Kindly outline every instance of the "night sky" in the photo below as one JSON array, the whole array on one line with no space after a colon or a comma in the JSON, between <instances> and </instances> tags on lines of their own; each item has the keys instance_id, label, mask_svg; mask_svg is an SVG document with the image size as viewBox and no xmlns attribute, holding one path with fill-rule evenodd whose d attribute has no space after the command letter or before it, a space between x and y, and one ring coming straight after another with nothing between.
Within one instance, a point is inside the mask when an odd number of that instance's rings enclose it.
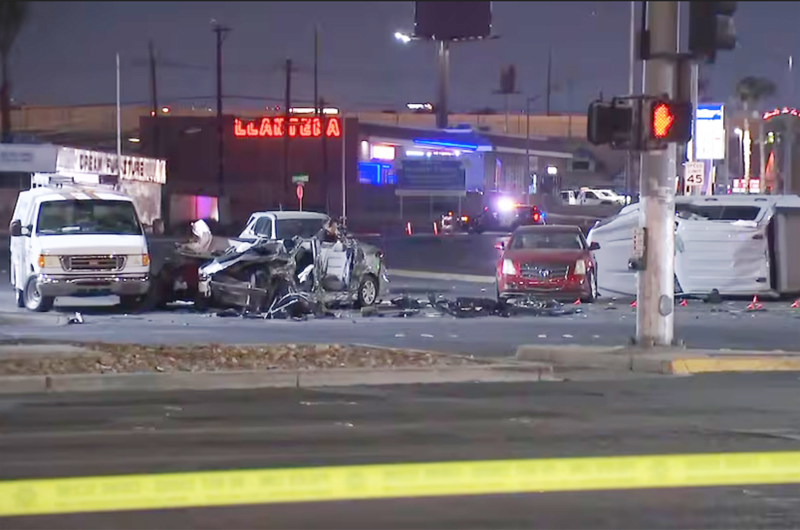
<instances>
[{"instance_id":1,"label":"night sky","mask_svg":"<svg viewBox=\"0 0 800 530\"><path fill-rule=\"evenodd\" d=\"M224 44L224 92L239 99L225 99L230 107L276 105L283 98L284 80L281 68L286 58L292 58L300 69L294 79L294 98L310 100L312 96L313 26L321 24L320 94L342 108L365 110L401 109L409 101L433 101L436 87L434 44L419 42L402 45L393 38L395 30L413 31L414 2L34 2L29 20L12 55L15 100L27 104L112 104L115 97L115 52L122 54L123 103L148 102L147 42L152 38L160 57L159 81L160 103L213 106L215 41L210 22L213 18L233 29ZM503 109L502 98L491 93L498 88L501 65L516 64L519 90L533 96L544 94L548 46L553 46L553 83L562 88L552 95L553 112L585 112L588 102L602 92L607 96L628 92L629 2L493 2L493 32L501 36L499 40L455 44L451 56L451 109L465 111L488 107ZM787 58L794 53L800 56L800 2L740 2L735 18L740 49L719 54L717 63L709 68L713 98L727 102L737 79L746 75L765 75L778 83L779 95L762 106L792 105ZM524 108L523 96L512 97L511 107ZM534 104L535 111L542 111L544 97ZM683 18L688 14L688 2L682 2Z\"/></svg>"}]
</instances>

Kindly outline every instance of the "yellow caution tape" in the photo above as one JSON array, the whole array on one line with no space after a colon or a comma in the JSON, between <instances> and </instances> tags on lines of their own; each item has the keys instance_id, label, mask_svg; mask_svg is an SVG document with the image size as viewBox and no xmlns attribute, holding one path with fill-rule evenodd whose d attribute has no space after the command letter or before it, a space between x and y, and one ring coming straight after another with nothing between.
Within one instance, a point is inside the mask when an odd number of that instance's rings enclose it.
<instances>
[{"instance_id":1,"label":"yellow caution tape","mask_svg":"<svg viewBox=\"0 0 800 530\"><path fill-rule=\"evenodd\" d=\"M45 514L200 507L253 504L390 498L593 490L744 485L800 483L800 452L773 452L769 453L743 453L482 461L226 471L0 481L0 516L39 515Z\"/></svg>"}]
</instances>

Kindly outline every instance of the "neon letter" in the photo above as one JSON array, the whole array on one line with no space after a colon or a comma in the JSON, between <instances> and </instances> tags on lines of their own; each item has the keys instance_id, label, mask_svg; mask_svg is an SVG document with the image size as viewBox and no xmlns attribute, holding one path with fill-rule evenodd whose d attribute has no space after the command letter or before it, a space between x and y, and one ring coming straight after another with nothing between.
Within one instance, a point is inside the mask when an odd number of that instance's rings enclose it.
<instances>
[{"instance_id":1,"label":"neon letter","mask_svg":"<svg viewBox=\"0 0 800 530\"><path fill-rule=\"evenodd\" d=\"M284 136L284 125L285 119L282 117L273 117L273 132L274 136Z\"/></svg>"},{"instance_id":2,"label":"neon letter","mask_svg":"<svg viewBox=\"0 0 800 530\"><path fill-rule=\"evenodd\" d=\"M263 137L267 136L272 137L273 133L271 125L269 118L262 118L259 133L259 137Z\"/></svg>"},{"instance_id":3,"label":"neon letter","mask_svg":"<svg viewBox=\"0 0 800 530\"><path fill-rule=\"evenodd\" d=\"M234 122L234 133L236 137L242 137L246 136L246 132L244 128L242 127L242 123L240 119L235 117Z\"/></svg>"},{"instance_id":4,"label":"neon letter","mask_svg":"<svg viewBox=\"0 0 800 530\"><path fill-rule=\"evenodd\" d=\"M321 135L321 122L320 118L314 118L312 121L312 135L315 137L320 137Z\"/></svg>"},{"instance_id":5,"label":"neon letter","mask_svg":"<svg viewBox=\"0 0 800 530\"><path fill-rule=\"evenodd\" d=\"M255 126L256 125L252 122L248 122L246 129L247 135L252 137L254 136L258 136L258 131Z\"/></svg>"},{"instance_id":6,"label":"neon letter","mask_svg":"<svg viewBox=\"0 0 800 530\"><path fill-rule=\"evenodd\" d=\"M308 137L312 136L312 132L311 119L307 118L301 118L300 123L299 132L301 137Z\"/></svg>"},{"instance_id":7,"label":"neon letter","mask_svg":"<svg viewBox=\"0 0 800 530\"><path fill-rule=\"evenodd\" d=\"M331 118L328 123L325 133L327 137L340 137L341 133L339 125L339 122L337 118Z\"/></svg>"}]
</instances>

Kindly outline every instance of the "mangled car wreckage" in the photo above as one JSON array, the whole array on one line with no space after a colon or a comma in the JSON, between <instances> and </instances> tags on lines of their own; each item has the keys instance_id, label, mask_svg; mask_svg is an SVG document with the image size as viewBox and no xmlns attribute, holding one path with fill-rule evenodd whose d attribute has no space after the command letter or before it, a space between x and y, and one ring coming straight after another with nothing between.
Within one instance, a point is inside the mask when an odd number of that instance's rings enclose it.
<instances>
[{"instance_id":1,"label":"mangled car wreckage","mask_svg":"<svg viewBox=\"0 0 800 530\"><path fill-rule=\"evenodd\" d=\"M316 237L293 236L282 240L259 236L246 239L214 239L204 221L197 221L192 227L195 240L188 244L180 245L156 275L150 305L163 306L170 302L179 300L190 301L201 307L234 308L242 311L270 316L286 311L289 306L302 306L307 313L317 308L343 305L370 306L376 304L388 290L388 278L381 251L373 246L364 244L339 231L335 242L322 241Z\"/></svg>"}]
</instances>

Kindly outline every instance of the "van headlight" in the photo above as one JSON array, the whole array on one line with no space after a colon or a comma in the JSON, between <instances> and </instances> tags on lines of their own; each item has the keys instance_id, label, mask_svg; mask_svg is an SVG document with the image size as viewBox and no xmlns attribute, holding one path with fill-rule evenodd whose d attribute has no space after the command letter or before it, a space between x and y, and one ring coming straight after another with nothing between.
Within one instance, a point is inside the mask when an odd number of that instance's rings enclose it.
<instances>
[{"instance_id":1,"label":"van headlight","mask_svg":"<svg viewBox=\"0 0 800 530\"><path fill-rule=\"evenodd\" d=\"M575 262L574 273L581 276L586 275L586 262L582 259L579 260Z\"/></svg>"},{"instance_id":2,"label":"van headlight","mask_svg":"<svg viewBox=\"0 0 800 530\"><path fill-rule=\"evenodd\" d=\"M150 265L150 256L146 253L139 254L131 255L127 256L127 264L132 267L146 267Z\"/></svg>"},{"instance_id":3,"label":"van headlight","mask_svg":"<svg viewBox=\"0 0 800 530\"><path fill-rule=\"evenodd\" d=\"M40 255L38 258L37 263L40 269L46 269L61 268L60 256L48 255Z\"/></svg>"}]
</instances>

